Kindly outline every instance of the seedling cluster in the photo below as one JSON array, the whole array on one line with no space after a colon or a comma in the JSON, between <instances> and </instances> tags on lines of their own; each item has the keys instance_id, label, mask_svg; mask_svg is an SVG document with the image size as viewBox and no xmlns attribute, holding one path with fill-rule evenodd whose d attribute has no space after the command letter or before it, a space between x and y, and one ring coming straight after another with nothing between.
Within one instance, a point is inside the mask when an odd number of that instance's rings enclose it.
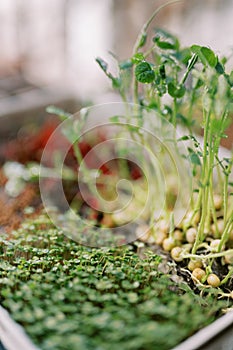
<instances>
[{"instance_id":1,"label":"seedling cluster","mask_svg":"<svg viewBox=\"0 0 233 350\"><path fill-rule=\"evenodd\" d=\"M233 218L232 181L233 153L229 151L229 157L220 157L221 140L226 137L226 129L232 122L233 102L233 71L228 72L226 66L228 61L226 57L221 58L208 47L198 45L182 48L177 37L162 29L155 29L152 39L152 44L148 43L148 28L158 11L157 9L143 27L134 47L133 54L130 58L122 62L118 62L119 76L114 76L108 72L108 65L103 59L97 58L98 63L107 76L111 79L113 88L119 92L122 97L123 101L133 101L138 107L138 113L143 108L154 110L156 114L172 123L175 129L183 127L183 135L175 141L187 143L188 156L192 169L192 177L193 191L189 211L181 223L176 227L170 223L171 213L168 209L161 218L157 229L151 231L151 235L157 244L161 244L164 250L170 252L173 259L179 263L185 263L195 282L202 287L218 287L225 284L233 275ZM217 272L214 266L217 261L223 268L223 272ZM203 143L197 136L198 132L203 134ZM142 118L138 119L142 126Z\"/></svg>"}]
</instances>

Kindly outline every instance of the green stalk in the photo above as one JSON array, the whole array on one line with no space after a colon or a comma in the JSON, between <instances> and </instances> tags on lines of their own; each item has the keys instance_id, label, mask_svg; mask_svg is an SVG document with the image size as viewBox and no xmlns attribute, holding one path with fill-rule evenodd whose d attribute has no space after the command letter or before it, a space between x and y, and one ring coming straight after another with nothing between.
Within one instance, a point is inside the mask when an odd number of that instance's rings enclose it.
<instances>
[{"instance_id":1,"label":"green stalk","mask_svg":"<svg viewBox=\"0 0 233 350\"><path fill-rule=\"evenodd\" d=\"M208 187L207 185L208 193L207 212L206 223L206 227L208 230L209 231L210 229L211 213L212 215L214 222L216 222L216 231L218 235L218 230L217 221L216 212L214 204L213 195L213 178L214 158L214 147L209 147L209 157L208 168L209 166L208 173L208 179L207 177ZM211 131L209 134L209 145L211 145Z\"/></svg>"},{"instance_id":2,"label":"green stalk","mask_svg":"<svg viewBox=\"0 0 233 350\"><path fill-rule=\"evenodd\" d=\"M219 237L220 235L218 227L217 218L214 202L213 189L213 181L211 178L210 189L210 205L212 216L213 221L215 228L216 232L216 236Z\"/></svg>"},{"instance_id":3,"label":"green stalk","mask_svg":"<svg viewBox=\"0 0 233 350\"><path fill-rule=\"evenodd\" d=\"M227 222L222 235L218 248L218 252L220 252L221 251L224 244L228 241L230 233L233 228L233 217L230 217L228 221L229 222Z\"/></svg>"},{"instance_id":4,"label":"green stalk","mask_svg":"<svg viewBox=\"0 0 233 350\"><path fill-rule=\"evenodd\" d=\"M133 100L135 105L138 105L139 101L138 88L138 83L136 79L135 72L135 68L133 68L133 96L134 96Z\"/></svg>"},{"instance_id":5,"label":"green stalk","mask_svg":"<svg viewBox=\"0 0 233 350\"><path fill-rule=\"evenodd\" d=\"M225 277L221 282L221 285L224 284L232 277L233 273L233 267L231 268L230 269L228 273Z\"/></svg>"},{"instance_id":6,"label":"green stalk","mask_svg":"<svg viewBox=\"0 0 233 350\"><path fill-rule=\"evenodd\" d=\"M76 159L77 159L79 165L80 165L83 159L81 152L78 146L77 142L76 141L73 145L73 147Z\"/></svg>"},{"instance_id":7,"label":"green stalk","mask_svg":"<svg viewBox=\"0 0 233 350\"><path fill-rule=\"evenodd\" d=\"M201 255L192 253L190 254L185 254L181 256L185 259L198 259L202 261L204 261L210 259L218 258L223 257L229 254L233 254L233 249L231 249L224 251L215 253L207 254L208 255L200 254Z\"/></svg>"},{"instance_id":8,"label":"green stalk","mask_svg":"<svg viewBox=\"0 0 233 350\"><path fill-rule=\"evenodd\" d=\"M224 227L226 227L227 216L228 212L228 188L229 178L229 174L226 174L224 179L223 188L223 208L224 212L223 217L224 223Z\"/></svg>"},{"instance_id":9,"label":"green stalk","mask_svg":"<svg viewBox=\"0 0 233 350\"><path fill-rule=\"evenodd\" d=\"M223 200L224 218L224 226L225 228L227 218L228 216L228 209L229 211L228 204L229 206L228 199L228 190L229 180L229 176L231 172L233 164L233 154L230 161L230 162L228 166L227 170L224 171L224 175L223 192Z\"/></svg>"},{"instance_id":10,"label":"green stalk","mask_svg":"<svg viewBox=\"0 0 233 350\"><path fill-rule=\"evenodd\" d=\"M173 240L174 238L175 223L174 220L174 213L172 212L170 216L170 223L169 234L169 238L170 236Z\"/></svg>"},{"instance_id":11,"label":"green stalk","mask_svg":"<svg viewBox=\"0 0 233 350\"><path fill-rule=\"evenodd\" d=\"M224 182L221 169L222 169L220 163L219 165L220 161L216 155L215 157L217 161L216 167L217 169L217 174L219 186L221 193L223 193L224 189L223 191L224 187Z\"/></svg>"},{"instance_id":12,"label":"green stalk","mask_svg":"<svg viewBox=\"0 0 233 350\"><path fill-rule=\"evenodd\" d=\"M188 124L187 128L190 134L192 134L192 122L193 110L195 98L196 96L195 92L194 90L191 94L190 104L188 110L187 114Z\"/></svg>"},{"instance_id":13,"label":"green stalk","mask_svg":"<svg viewBox=\"0 0 233 350\"><path fill-rule=\"evenodd\" d=\"M183 85L185 82L190 72L194 66L197 61L198 57L198 55L197 54L193 54L193 55L189 61L186 72L185 73L181 81L181 85Z\"/></svg>"},{"instance_id":14,"label":"green stalk","mask_svg":"<svg viewBox=\"0 0 233 350\"><path fill-rule=\"evenodd\" d=\"M194 245L193 244L192 254L195 254L199 244L203 241L204 231L207 213L208 199L208 192L207 190L209 174L208 163L208 145L209 135L210 115L210 111L206 113L205 109L203 112L204 114L204 136L203 157L203 162L201 178L201 184L202 182L200 189L201 195L201 204L202 208L201 215L201 219L198 227L197 236Z\"/></svg>"},{"instance_id":15,"label":"green stalk","mask_svg":"<svg viewBox=\"0 0 233 350\"><path fill-rule=\"evenodd\" d=\"M176 124L178 123L176 123L177 115L177 100L178 99L174 98L173 108L172 123L174 127L175 128L176 128Z\"/></svg>"},{"instance_id":16,"label":"green stalk","mask_svg":"<svg viewBox=\"0 0 233 350\"><path fill-rule=\"evenodd\" d=\"M170 5L180 2L182 2L182 0L172 0L160 6L153 12L151 16L148 20L143 26L138 36L133 50L133 54L137 53L141 46L141 42L143 37L146 35L148 28L149 27L151 23L160 11Z\"/></svg>"},{"instance_id":17,"label":"green stalk","mask_svg":"<svg viewBox=\"0 0 233 350\"><path fill-rule=\"evenodd\" d=\"M184 228L185 230L190 226L191 226L195 216L200 210L201 208L202 192L199 190L198 196L196 201L195 208L194 206L193 211L191 216L189 220L185 226ZM194 199L192 194L192 202L194 202Z\"/></svg>"}]
</instances>

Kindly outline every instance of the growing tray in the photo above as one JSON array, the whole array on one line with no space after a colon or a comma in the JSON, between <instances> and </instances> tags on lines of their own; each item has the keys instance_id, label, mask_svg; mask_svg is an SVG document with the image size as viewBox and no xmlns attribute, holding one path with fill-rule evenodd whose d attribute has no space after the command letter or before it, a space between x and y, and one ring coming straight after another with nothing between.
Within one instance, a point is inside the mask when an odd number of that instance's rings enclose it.
<instances>
[{"instance_id":1,"label":"growing tray","mask_svg":"<svg viewBox=\"0 0 233 350\"><path fill-rule=\"evenodd\" d=\"M231 311L214 322L210 325L204 328L171 350L233 350L233 312ZM39 348L35 346L25 332L23 328L14 321L12 319L9 314L5 309L0 306L0 350L39 350Z\"/></svg>"},{"instance_id":2,"label":"growing tray","mask_svg":"<svg viewBox=\"0 0 233 350\"><path fill-rule=\"evenodd\" d=\"M231 311L214 322L210 325L202 329L171 350L233 350L233 311ZM44 90L40 99L35 100L30 106L30 109L25 110L24 103L22 103L20 108L16 110L16 107L7 109L0 115L0 119L4 120L3 127L0 128L0 142L1 142L12 137L16 134L19 127L21 126L33 117L36 124L40 125L45 118L44 107L46 104L55 103L64 107L64 100L67 106L69 106L70 101L75 101L67 97L62 99L60 94L47 97L44 101L42 97L45 93L46 94ZM6 310L0 306L0 350L40 350L33 343L22 327L14 321ZM28 98L28 96L21 97L25 103ZM223 148L222 152L228 154ZM60 100L58 102L58 95Z\"/></svg>"},{"instance_id":3,"label":"growing tray","mask_svg":"<svg viewBox=\"0 0 233 350\"><path fill-rule=\"evenodd\" d=\"M9 350L38 350L38 349L31 341L24 331L22 327L12 320L12 319L9 314L5 309L0 306L0 350L4 349Z\"/></svg>"}]
</instances>

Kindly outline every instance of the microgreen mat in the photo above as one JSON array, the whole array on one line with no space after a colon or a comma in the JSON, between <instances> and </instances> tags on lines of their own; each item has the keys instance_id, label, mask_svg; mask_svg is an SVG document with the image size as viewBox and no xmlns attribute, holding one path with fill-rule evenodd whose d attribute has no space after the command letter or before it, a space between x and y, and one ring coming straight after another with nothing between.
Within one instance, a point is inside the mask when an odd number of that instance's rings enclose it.
<instances>
[{"instance_id":1,"label":"microgreen mat","mask_svg":"<svg viewBox=\"0 0 233 350\"><path fill-rule=\"evenodd\" d=\"M193 292L184 281L174 282L169 274L163 274L158 267L162 259L148 251L142 260L135 250L135 246L129 245L120 248L96 249L81 246L64 236L62 232L52 226L46 216L42 215L36 219L24 223L13 235L10 240L5 236L1 236L0 289L0 302L10 313L12 317L23 326L30 337L40 349L112 349L170 349L177 344L201 328L210 323L221 314L221 309L228 306L226 301L218 301L214 295L207 295L203 297Z\"/></svg>"}]
</instances>

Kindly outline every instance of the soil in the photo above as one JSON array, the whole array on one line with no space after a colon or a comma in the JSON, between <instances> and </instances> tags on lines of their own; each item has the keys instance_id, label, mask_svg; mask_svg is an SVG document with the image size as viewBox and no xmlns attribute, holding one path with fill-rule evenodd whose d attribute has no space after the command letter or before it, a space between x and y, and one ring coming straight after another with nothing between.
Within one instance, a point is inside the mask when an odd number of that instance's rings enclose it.
<instances>
[{"instance_id":1,"label":"soil","mask_svg":"<svg viewBox=\"0 0 233 350\"><path fill-rule=\"evenodd\" d=\"M2 229L3 230L10 234L11 231L17 229L20 225L24 219L37 215L41 212L42 207L38 190L38 186L30 184L26 185L24 191L16 198L10 198L5 192L3 187L6 183L6 179L1 168L0 169L0 209L1 207L0 216L0 233ZM26 207L33 207L32 213L28 214L24 212Z\"/></svg>"},{"instance_id":2,"label":"soil","mask_svg":"<svg viewBox=\"0 0 233 350\"><path fill-rule=\"evenodd\" d=\"M0 227L0 232L3 230L9 233L13 230L19 227L23 220L34 215L38 215L42 209L42 205L39 192L39 187L36 183L32 184L30 183L26 184L25 188L21 194L15 198L10 197L5 193L4 186L7 180L1 167L6 161L14 161L22 164L26 164L30 162L40 162L42 154L48 140L56 128L59 123L48 121L36 131L32 133L23 133L23 135L19 132L15 138L0 144ZM79 189L77 181L63 181L63 187L68 203L74 202L74 198L76 198L77 205L80 209L80 214L84 217L89 218L96 221L97 226L99 226L103 218L102 214L84 204L82 198L79 193ZM97 139L93 137L92 142L80 141L79 148L83 158L97 142L104 139L102 135L98 135ZM65 160L65 164L73 169L76 169L77 164L72 147L70 149ZM141 176L135 167L129 166L132 173L132 178L136 179ZM67 143L66 139L61 136L59 140L59 146L62 147ZM26 214L24 209L28 207L33 207L33 214ZM103 165L101 170L108 175L109 170L108 166ZM50 145L50 150L51 158L57 145ZM87 165L92 167L95 161L90 159L93 163Z\"/></svg>"},{"instance_id":3,"label":"soil","mask_svg":"<svg viewBox=\"0 0 233 350\"><path fill-rule=\"evenodd\" d=\"M39 161L44 147L48 139L57 125L50 122L44 125L39 131L31 135L25 135L22 137L17 137L0 145L0 220L0 232L4 231L10 234L11 231L17 229L26 218L33 217L41 212L42 208L42 205L39 193L39 187L36 183L34 184L28 183L20 195L15 198L7 196L3 186L6 184L7 180L1 167L5 161L16 161L24 164L31 161ZM31 206L32 210L27 214L24 209Z\"/></svg>"}]
</instances>

